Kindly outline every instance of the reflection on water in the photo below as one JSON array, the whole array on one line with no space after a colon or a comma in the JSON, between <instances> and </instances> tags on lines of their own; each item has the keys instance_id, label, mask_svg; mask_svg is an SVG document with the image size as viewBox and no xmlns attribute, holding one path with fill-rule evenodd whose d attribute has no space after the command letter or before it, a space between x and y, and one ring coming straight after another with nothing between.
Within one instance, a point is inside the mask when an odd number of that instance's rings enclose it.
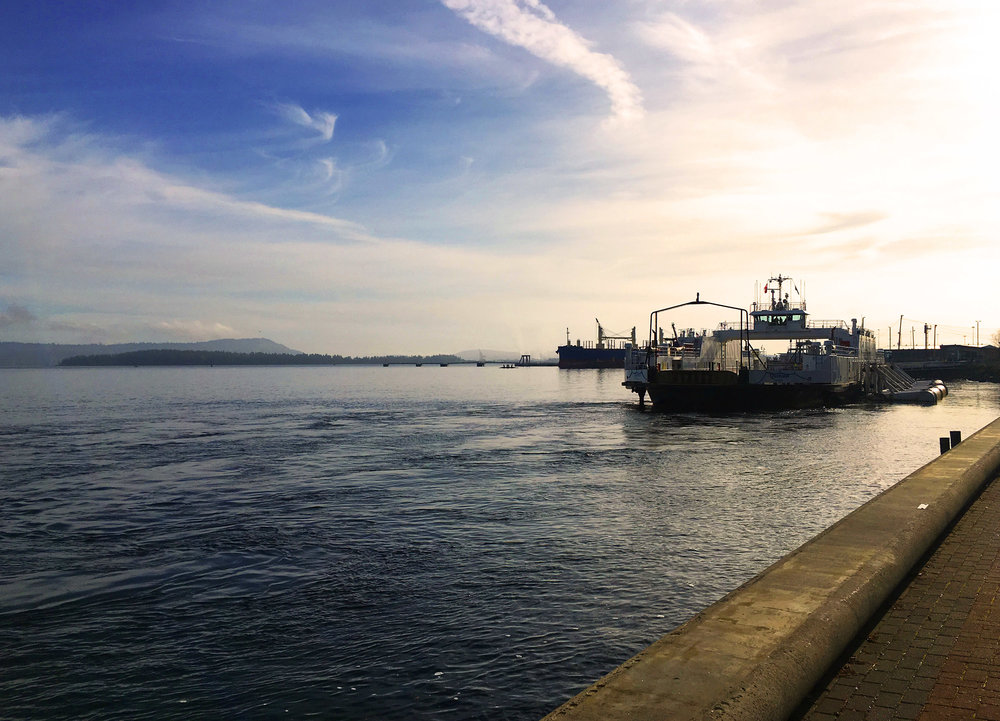
<instances>
[{"instance_id":1,"label":"reflection on water","mask_svg":"<svg viewBox=\"0 0 1000 721\"><path fill-rule=\"evenodd\" d=\"M939 407L871 406L762 415L671 415L638 411L618 372L455 367L88 369L0 372L0 450L5 460L0 488L0 549L6 562L0 584L0 638L7 652L0 687L13 718L186 718L199 715L318 716L329 718L538 718L576 691L937 454L939 437L954 429L967 436L999 415L997 385L960 383Z\"/></svg>"}]
</instances>

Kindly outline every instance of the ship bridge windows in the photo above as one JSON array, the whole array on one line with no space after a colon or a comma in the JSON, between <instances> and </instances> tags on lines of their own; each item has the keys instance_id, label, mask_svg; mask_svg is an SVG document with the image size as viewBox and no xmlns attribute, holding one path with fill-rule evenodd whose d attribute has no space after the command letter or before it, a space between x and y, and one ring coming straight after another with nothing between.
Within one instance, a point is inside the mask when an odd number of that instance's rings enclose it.
<instances>
[{"instance_id":1,"label":"ship bridge windows","mask_svg":"<svg viewBox=\"0 0 1000 721\"><path fill-rule=\"evenodd\" d=\"M773 328L777 327L781 328L786 327L801 328L805 328L805 313L798 311L791 311L793 312L763 313L755 315L755 327L759 327L764 326Z\"/></svg>"}]
</instances>

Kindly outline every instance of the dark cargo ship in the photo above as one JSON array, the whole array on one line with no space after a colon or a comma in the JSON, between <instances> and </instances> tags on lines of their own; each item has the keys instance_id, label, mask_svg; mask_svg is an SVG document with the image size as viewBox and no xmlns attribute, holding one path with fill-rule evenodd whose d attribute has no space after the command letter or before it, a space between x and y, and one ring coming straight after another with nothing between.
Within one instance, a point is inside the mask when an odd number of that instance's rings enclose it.
<instances>
[{"instance_id":1,"label":"dark cargo ship","mask_svg":"<svg viewBox=\"0 0 1000 721\"><path fill-rule=\"evenodd\" d=\"M626 344L630 343L634 346L636 342L636 330L633 326L630 336L615 336L606 334L599 321L595 319L597 323L598 336L596 344L592 341L582 341L578 339L575 345L571 343L569 331L567 327L567 343L555 349L559 358L558 367L565 369L594 368L624 368L626 351Z\"/></svg>"}]
</instances>

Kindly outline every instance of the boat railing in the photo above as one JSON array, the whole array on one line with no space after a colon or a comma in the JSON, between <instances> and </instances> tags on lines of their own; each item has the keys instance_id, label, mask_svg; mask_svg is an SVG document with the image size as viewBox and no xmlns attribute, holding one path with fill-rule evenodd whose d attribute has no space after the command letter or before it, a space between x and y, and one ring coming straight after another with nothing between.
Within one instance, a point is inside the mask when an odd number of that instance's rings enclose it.
<instances>
[{"instance_id":1,"label":"boat railing","mask_svg":"<svg viewBox=\"0 0 1000 721\"><path fill-rule=\"evenodd\" d=\"M629 341L624 339L610 338L606 338L601 342L597 342L590 340L578 341L574 344L566 344L570 347L576 347L590 350L597 349L624 349Z\"/></svg>"},{"instance_id":2,"label":"boat railing","mask_svg":"<svg viewBox=\"0 0 1000 721\"><path fill-rule=\"evenodd\" d=\"M680 349L661 346L655 348L649 357L651 367L655 366L657 370L667 372L674 370L727 370L735 373L740 371L740 361L738 353L736 357L728 356L723 361L718 357L706 358L693 349Z\"/></svg>"},{"instance_id":3,"label":"boat railing","mask_svg":"<svg viewBox=\"0 0 1000 721\"><path fill-rule=\"evenodd\" d=\"M787 300L776 300L772 302L753 303L751 308L751 312L766 311L775 311L779 312L790 311L806 311L806 304L804 301L794 302Z\"/></svg>"},{"instance_id":4,"label":"boat railing","mask_svg":"<svg viewBox=\"0 0 1000 721\"><path fill-rule=\"evenodd\" d=\"M827 328L832 329L837 328L846 330L850 329L845 322L840 320L811 320L807 323L807 327L814 328L819 328L823 329Z\"/></svg>"},{"instance_id":5,"label":"boat railing","mask_svg":"<svg viewBox=\"0 0 1000 721\"><path fill-rule=\"evenodd\" d=\"M806 323L806 328L831 329L835 328L849 330L850 328L847 323L841 320L808 320ZM734 330L739 330L740 326L739 322L720 322L715 330L723 331Z\"/></svg>"}]
</instances>

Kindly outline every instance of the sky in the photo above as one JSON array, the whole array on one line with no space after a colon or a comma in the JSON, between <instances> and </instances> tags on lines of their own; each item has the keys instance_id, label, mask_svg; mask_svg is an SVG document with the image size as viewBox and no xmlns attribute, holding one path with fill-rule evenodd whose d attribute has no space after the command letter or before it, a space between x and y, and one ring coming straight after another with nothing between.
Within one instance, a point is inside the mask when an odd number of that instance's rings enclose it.
<instances>
[{"instance_id":1,"label":"sky","mask_svg":"<svg viewBox=\"0 0 1000 721\"><path fill-rule=\"evenodd\" d=\"M935 327L941 343L988 342L1000 325L1000 87L1000 4L985 0L618 0L214 0L90 0L78 3L6 0L0 13L0 340L71 343L265 337L306 352L354 355L450 353L480 347L550 357L566 338L594 340L597 317L608 332L646 334L651 310L700 298L746 307L766 280L777 273L794 278L814 319L861 320L887 345L890 334L923 347L923 323Z\"/></svg>"}]
</instances>

